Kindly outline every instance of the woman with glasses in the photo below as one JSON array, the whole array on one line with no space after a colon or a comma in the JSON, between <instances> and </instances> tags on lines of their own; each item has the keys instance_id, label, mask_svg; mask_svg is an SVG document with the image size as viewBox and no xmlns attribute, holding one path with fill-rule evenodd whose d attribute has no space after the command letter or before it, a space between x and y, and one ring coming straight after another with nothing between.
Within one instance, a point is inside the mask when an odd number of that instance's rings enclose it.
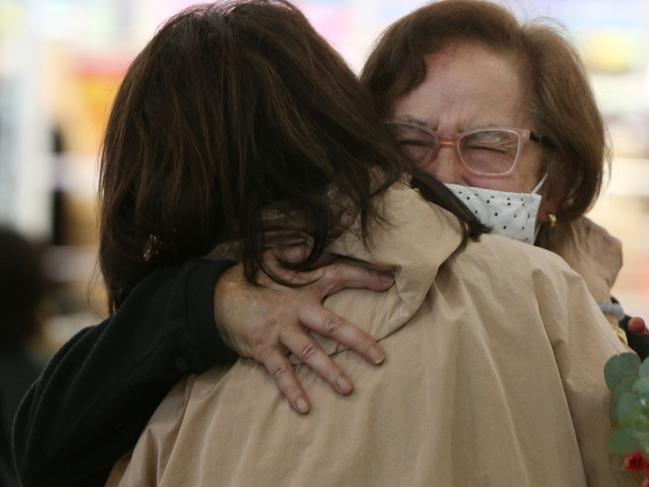
<instances>
[{"instance_id":1,"label":"woman with glasses","mask_svg":"<svg viewBox=\"0 0 649 487\"><path fill-rule=\"evenodd\" d=\"M304 363L319 349L303 346L288 358L315 404L309 416L297 416L282 399L268 373L253 360L241 359L227 370L217 368L179 382L160 404L131 453L115 466L107 485L210 486L542 486L600 486L633 485L633 479L608 461L605 438L609 428L608 391L600 372L608 357L624 350L578 276L554 254L498 236L481 235L477 218L444 186L403 157L368 94L352 72L295 8L281 2L243 1L199 7L181 13L164 25L131 65L113 107L102 165L103 236L123 234L124 222L110 217L128 214L117 196L135 194L143 208L157 209L159 198L169 198L164 182L173 175L207 174L207 187L189 186L186 200L170 193L180 215L187 215L196 191L212 204L206 231L192 219L163 234L157 259L189 252L181 242L203 242L194 252L243 260L251 279L266 279L257 271L265 248L284 261L292 243L311 240L313 251L304 266L326 249L374 268L395 270L395 285L384 294L349 289L327 300L327 306L374 336L386 351L386 363L376 369L333 341L317 339L320 346L344 368L359 387L351 397L331 394ZM142 178L151 162L137 153L124 152L122 135L133 141L132 147L168 148L152 179ZM101 264L110 285L122 261L104 259ZM274 279L290 279L291 268L265 268ZM109 239L102 239L104 252L117 251ZM184 178L170 185L182 193ZM218 222L223 222L223 232L210 234Z\"/></svg>"},{"instance_id":2,"label":"woman with glasses","mask_svg":"<svg viewBox=\"0 0 649 487\"><path fill-rule=\"evenodd\" d=\"M591 292L621 340L627 343L626 327L645 329L641 319L629 319L611 295L611 289L622 264L621 243L604 229L583 216L597 199L608 160L603 123L578 55L561 35L542 23L521 24L504 8L487 1L448 0L430 4L415 11L391 25L385 32L366 63L361 79L374 95L384 116L407 154L429 173L445 183L493 232L545 248L558 254L585 279ZM631 346L644 358L649 352L648 338L629 333L628 338Z\"/></svg>"}]
</instances>

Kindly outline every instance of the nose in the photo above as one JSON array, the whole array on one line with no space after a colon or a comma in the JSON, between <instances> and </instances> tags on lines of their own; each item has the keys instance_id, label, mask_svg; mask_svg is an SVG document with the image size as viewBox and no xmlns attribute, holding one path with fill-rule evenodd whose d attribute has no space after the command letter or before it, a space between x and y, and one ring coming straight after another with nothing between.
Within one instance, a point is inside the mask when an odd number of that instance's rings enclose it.
<instances>
[{"instance_id":1,"label":"nose","mask_svg":"<svg viewBox=\"0 0 649 487\"><path fill-rule=\"evenodd\" d=\"M438 149L437 153L434 158L425 165L424 169L439 180L445 183L468 185L462 165L458 155L453 145L449 144L442 144Z\"/></svg>"}]
</instances>

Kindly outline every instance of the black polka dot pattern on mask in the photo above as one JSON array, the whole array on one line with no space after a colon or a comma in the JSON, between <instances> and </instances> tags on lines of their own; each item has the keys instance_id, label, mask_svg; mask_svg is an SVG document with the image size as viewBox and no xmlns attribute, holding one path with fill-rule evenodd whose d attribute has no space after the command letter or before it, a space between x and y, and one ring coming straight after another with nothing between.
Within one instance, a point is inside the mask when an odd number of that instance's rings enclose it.
<instances>
[{"instance_id":1,"label":"black polka dot pattern on mask","mask_svg":"<svg viewBox=\"0 0 649 487\"><path fill-rule=\"evenodd\" d=\"M528 243L533 244L534 236L533 230L536 226L536 217L540 203L540 196L535 194L523 195L480 188L472 188L468 191L466 186L454 185L447 185L451 189L480 221L492 229L496 233Z\"/></svg>"}]
</instances>

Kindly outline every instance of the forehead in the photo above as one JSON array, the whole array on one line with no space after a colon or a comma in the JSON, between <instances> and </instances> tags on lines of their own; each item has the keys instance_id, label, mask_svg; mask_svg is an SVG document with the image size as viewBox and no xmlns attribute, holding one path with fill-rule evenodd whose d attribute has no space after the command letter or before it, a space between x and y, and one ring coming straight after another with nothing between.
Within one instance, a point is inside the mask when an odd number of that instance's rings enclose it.
<instances>
[{"instance_id":1,"label":"forehead","mask_svg":"<svg viewBox=\"0 0 649 487\"><path fill-rule=\"evenodd\" d=\"M476 44L465 43L429 56L425 59L427 68L426 77L420 85L396 101L394 111L397 117L408 116L422 120L437 130L445 126L461 131L488 126L518 126L525 120L524 87L521 79L519 65L514 55L497 52L487 47Z\"/></svg>"}]
</instances>

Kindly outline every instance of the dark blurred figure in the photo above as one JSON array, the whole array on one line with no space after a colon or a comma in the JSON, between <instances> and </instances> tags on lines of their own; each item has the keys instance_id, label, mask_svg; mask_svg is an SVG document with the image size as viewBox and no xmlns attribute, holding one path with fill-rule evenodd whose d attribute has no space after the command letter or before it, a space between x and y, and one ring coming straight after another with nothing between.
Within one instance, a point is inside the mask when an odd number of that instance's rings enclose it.
<instances>
[{"instance_id":1,"label":"dark blurred figure","mask_svg":"<svg viewBox=\"0 0 649 487\"><path fill-rule=\"evenodd\" d=\"M14 472L10 443L11 426L14 414L24 393L40 372L41 365L31 358L28 350L29 342L38 330L40 323L39 315L46 288L39 252L32 245L13 230L0 226L0 309L2 313L0 320L0 485L4 487L18 485Z\"/></svg>"}]
</instances>

